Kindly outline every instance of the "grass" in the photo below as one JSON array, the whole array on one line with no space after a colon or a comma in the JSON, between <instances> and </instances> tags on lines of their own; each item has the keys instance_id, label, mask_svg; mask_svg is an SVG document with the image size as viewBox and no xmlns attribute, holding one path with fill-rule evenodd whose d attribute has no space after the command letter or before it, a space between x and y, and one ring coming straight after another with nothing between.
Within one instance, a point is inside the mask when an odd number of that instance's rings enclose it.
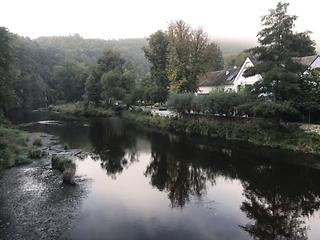
<instances>
[{"instance_id":1,"label":"grass","mask_svg":"<svg viewBox=\"0 0 320 240\"><path fill-rule=\"evenodd\" d=\"M27 145L27 137L26 133L13 127L9 122L1 118L0 121L0 169L12 167L18 165L26 164L32 162L26 158L29 151L29 147Z\"/></svg>"},{"instance_id":2,"label":"grass","mask_svg":"<svg viewBox=\"0 0 320 240\"><path fill-rule=\"evenodd\" d=\"M155 127L172 132L216 138L222 138L228 140L234 140L251 143L257 145L308 153L319 154L320 152L320 135L313 133L307 132L299 128L298 124L281 125L270 120L264 119L223 119L219 119L200 117L188 117L174 118L154 116L143 112L127 112L122 115L129 120L145 126Z\"/></svg>"},{"instance_id":3,"label":"grass","mask_svg":"<svg viewBox=\"0 0 320 240\"><path fill-rule=\"evenodd\" d=\"M81 102L78 102L74 103L69 103L58 105L51 105L49 106L49 110L51 111L79 116L90 117L106 117L113 116L114 112L110 109L106 109L101 107L95 107L91 106L85 107L85 105Z\"/></svg>"}]
</instances>

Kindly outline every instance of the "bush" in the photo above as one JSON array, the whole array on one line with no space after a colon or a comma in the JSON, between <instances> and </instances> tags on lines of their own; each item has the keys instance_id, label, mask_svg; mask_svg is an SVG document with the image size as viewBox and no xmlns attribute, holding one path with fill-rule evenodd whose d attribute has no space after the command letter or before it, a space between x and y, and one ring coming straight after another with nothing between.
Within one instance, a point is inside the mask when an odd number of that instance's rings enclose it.
<instances>
[{"instance_id":1,"label":"bush","mask_svg":"<svg viewBox=\"0 0 320 240\"><path fill-rule=\"evenodd\" d=\"M16 163L16 162L18 155L28 154L28 148L26 142L27 137L26 136L25 132L19 130L10 125L10 123L0 117L0 169L5 168L13 167Z\"/></svg>"},{"instance_id":2,"label":"bush","mask_svg":"<svg viewBox=\"0 0 320 240\"><path fill-rule=\"evenodd\" d=\"M180 113L184 113L189 112L192 110L192 103L194 96L194 94L192 93L186 93L182 94L174 93L170 93L169 97L168 98L168 107L175 110Z\"/></svg>"},{"instance_id":3,"label":"bush","mask_svg":"<svg viewBox=\"0 0 320 240\"><path fill-rule=\"evenodd\" d=\"M42 146L43 145L42 140L41 138L37 138L33 141L33 145L36 146Z\"/></svg>"},{"instance_id":4,"label":"bush","mask_svg":"<svg viewBox=\"0 0 320 240\"><path fill-rule=\"evenodd\" d=\"M64 157L59 156L55 154L52 156L51 163L52 161L52 168L57 170L61 172L63 172L63 182L69 184L73 184L75 183L74 179L76 170L76 164L71 160Z\"/></svg>"},{"instance_id":5,"label":"bush","mask_svg":"<svg viewBox=\"0 0 320 240\"><path fill-rule=\"evenodd\" d=\"M47 155L47 153L46 152L41 150L42 149L36 149L34 148L30 150L28 156L30 157L28 158L34 159L38 159L43 157Z\"/></svg>"},{"instance_id":6,"label":"bush","mask_svg":"<svg viewBox=\"0 0 320 240\"><path fill-rule=\"evenodd\" d=\"M201 113L205 114L209 113L214 114L229 116L235 115L239 115L240 111L237 109L243 104L248 103L252 103L255 98L249 93L245 91L238 92L228 91L218 89L213 91L208 95L197 95L189 93L178 94L176 93L170 93L168 100L168 107L180 113L189 113L192 111L196 113ZM245 114L249 115L249 112L244 114L244 111L248 109L242 108L241 115Z\"/></svg>"},{"instance_id":7,"label":"bush","mask_svg":"<svg viewBox=\"0 0 320 240\"><path fill-rule=\"evenodd\" d=\"M56 169L62 172L68 167L73 164L72 160L66 158L61 156L56 155L58 154L53 154L51 160L53 170L54 169Z\"/></svg>"},{"instance_id":8,"label":"bush","mask_svg":"<svg viewBox=\"0 0 320 240\"><path fill-rule=\"evenodd\" d=\"M15 160L15 164L16 166L29 164L33 161L29 159L24 157L17 157Z\"/></svg>"}]
</instances>

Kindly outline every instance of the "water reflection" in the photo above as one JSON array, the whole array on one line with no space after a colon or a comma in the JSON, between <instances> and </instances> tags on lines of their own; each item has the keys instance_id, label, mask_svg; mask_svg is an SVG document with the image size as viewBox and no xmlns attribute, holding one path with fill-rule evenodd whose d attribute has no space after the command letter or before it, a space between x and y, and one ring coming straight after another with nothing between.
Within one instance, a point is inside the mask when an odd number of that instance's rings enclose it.
<instances>
[{"instance_id":1,"label":"water reflection","mask_svg":"<svg viewBox=\"0 0 320 240\"><path fill-rule=\"evenodd\" d=\"M114 178L123 171L123 169L128 167L131 164L138 161L138 155L136 147L136 140L134 136L127 131L129 130L124 128L123 122L111 120L107 121L103 121L97 119L91 121L89 132L89 138L91 142L92 146L92 151L99 156L99 160L101 160L101 166L106 170L106 174Z\"/></svg>"},{"instance_id":2,"label":"water reflection","mask_svg":"<svg viewBox=\"0 0 320 240\"><path fill-rule=\"evenodd\" d=\"M151 160L145 172L145 176L150 178L152 185L157 187L160 191L164 190L168 192L168 197L171 203L172 207L183 207L189 200L191 196L200 197L206 193L206 188L207 184L214 184L215 177L211 174L215 174L208 168L204 167L205 161L199 161L197 158L202 156L193 155L191 146L187 146L182 142L170 141L168 136L158 134L154 134L150 136L151 146Z\"/></svg>"},{"instance_id":3,"label":"water reflection","mask_svg":"<svg viewBox=\"0 0 320 240\"><path fill-rule=\"evenodd\" d=\"M246 199L241 206L241 210L244 211L249 219L253 220L253 222L241 227L251 235L255 239L307 239L307 226L305 221L306 217L309 217L320 208L320 189L318 183L320 179L319 172L314 170L291 167L280 165L266 165L262 166L256 165L251 167L247 173L243 177L244 194Z\"/></svg>"},{"instance_id":4,"label":"water reflection","mask_svg":"<svg viewBox=\"0 0 320 240\"><path fill-rule=\"evenodd\" d=\"M161 191L167 191L172 207L183 207L189 200L191 196L202 197L206 192L208 184L214 185L217 177L223 176L229 179L239 179L243 186L245 199L240 208L251 221L246 225L240 227L255 239L273 239L307 239L307 227L304 219L311 216L320 206L320 176L319 171L305 167L285 164L275 154L273 162L256 159L243 159L244 152L234 151L234 155L222 154L226 151L202 151L184 141L171 141L169 136L150 136L152 159L145 172L145 176L150 178L150 183Z\"/></svg>"},{"instance_id":5,"label":"water reflection","mask_svg":"<svg viewBox=\"0 0 320 240\"><path fill-rule=\"evenodd\" d=\"M236 207L238 216L243 214L247 218L242 224L230 225L226 221L227 227L241 229L255 239L263 240L302 239L308 239L308 218L320 209L320 171L307 167L289 164L287 163L302 161L320 161L308 155L303 155L238 144L234 144L218 141L209 141L165 134L135 127L119 119L113 118L110 119L93 119L89 121L89 128L69 121L68 124L32 126L32 130L49 132L60 136L61 140L73 147L85 148L90 150L99 156L95 161L99 161L103 170L112 178L127 173L124 170L143 161L140 155L147 156L147 161L143 168L144 179L153 187L164 193L173 208L178 208L185 211L191 199L204 198L220 185L218 179L235 180L242 185L233 187L241 189L244 200ZM234 204L242 199L239 193L238 199L234 199ZM214 201L217 196L211 195L209 201ZM37 117L36 120L49 120L42 117ZM220 239L226 239L224 234ZM140 189L136 189L138 195ZM199 211L198 215L204 214ZM225 211L222 207L221 212Z\"/></svg>"}]
</instances>

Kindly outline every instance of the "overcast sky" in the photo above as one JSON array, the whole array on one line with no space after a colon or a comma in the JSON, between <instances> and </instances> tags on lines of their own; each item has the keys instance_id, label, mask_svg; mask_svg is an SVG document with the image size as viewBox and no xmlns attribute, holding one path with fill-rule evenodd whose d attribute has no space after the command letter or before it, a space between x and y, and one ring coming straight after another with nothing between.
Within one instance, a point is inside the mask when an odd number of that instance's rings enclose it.
<instances>
[{"instance_id":1,"label":"overcast sky","mask_svg":"<svg viewBox=\"0 0 320 240\"><path fill-rule=\"evenodd\" d=\"M5 26L12 32L33 38L41 36L66 35L77 33L86 38L100 38L109 39L146 37L158 29L165 29L171 20L182 19L194 27L201 26L208 32L212 38L226 38L254 39L260 27L260 17L266 14L268 9L275 7L278 0L232 0L117 0L1 0L0 26ZM289 13L298 15L297 29L301 31L308 30L313 31L313 39L320 43L319 9L320 5L319 0L289 0L290 5Z\"/></svg>"}]
</instances>

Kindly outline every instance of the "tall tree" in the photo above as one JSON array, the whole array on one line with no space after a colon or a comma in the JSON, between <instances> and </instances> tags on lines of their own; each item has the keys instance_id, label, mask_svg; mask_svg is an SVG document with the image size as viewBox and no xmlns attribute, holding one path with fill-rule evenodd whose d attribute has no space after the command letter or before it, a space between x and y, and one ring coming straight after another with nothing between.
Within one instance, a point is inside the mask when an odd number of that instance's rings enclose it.
<instances>
[{"instance_id":1,"label":"tall tree","mask_svg":"<svg viewBox=\"0 0 320 240\"><path fill-rule=\"evenodd\" d=\"M181 20L170 23L167 33L169 42L168 49L169 61L167 71L170 84L170 89L175 92L181 93L186 92L196 92L198 88L198 79L200 75L206 72L222 68L223 64L222 55L218 45L210 41L206 32L202 28L193 29L187 24Z\"/></svg>"},{"instance_id":2,"label":"tall tree","mask_svg":"<svg viewBox=\"0 0 320 240\"><path fill-rule=\"evenodd\" d=\"M191 35L190 30L190 26L181 20L179 20L170 24L168 29L169 49L169 56L168 75L170 82L170 87L172 91L179 92L185 92L196 91L193 88L194 84L189 84L187 77L187 73L189 65L191 47L190 45Z\"/></svg>"},{"instance_id":3,"label":"tall tree","mask_svg":"<svg viewBox=\"0 0 320 240\"><path fill-rule=\"evenodd\" d=\"M287 11L289 4L279 2L276 8L269 10L269 14L262 18L262 24L264 27L258 34L258 40L260 44L257 48L253 49L253 53L256 54L260 63L246 71L246 76L251 76L257 74L262 74L263 80L258 85L258 89L259 91L270 95L271 93L273 101L291 101L300 91L300 80L301 74L305 71L305 67L295 61L294 57L306 56L315 54L314 42L309 37L308 32L300 33L294 33L294 23L298 16L288 14Z\"/></svg>"},{"instance_id":4,"label":"tall tree","mask_svg":"<svg viewBox=\"0 0 320 240\"><path fill-rule=\"evenodd\" d=\"M101 100L101 86L100 77L96 69L93 69L91 73L88 77L85 84L85 96L86 100L88 103L93 102L95 106L98 106Z\"/></svg>"},{"instance_id":5,"label":"tall tree","mask_svg":"<svg viewBox=\"0 0 320 240\"><path fill-rule=\"evenodd\" d=\"M224 67L224 60L222 52L219 46L214 42L212 42L207 45L204 55L206 64L205 67L206 71L215 71L222 70Z\"/></svg>"},{"instance_id":6,"label":"tall tree","mask_svg":"<svg viewBox=\"0 0 320 240\"><path fill-rule=\"evenodd\" d=\"M11 38L9 33L7 29L3 27L0 27L0 114L1 116L1 112L6 112L8 105L9 104L13 94L12 89L12 83L10 77L10 67L12 54L11 49Z\"/></svg>"},{"instance_id":7,"label":"tall tree","mask_svg":"<svg viewBox=\"0 0 320 240\"><path fill-rule=\"evenodd\" d=\"M167 35L163 31L158 31L152 34L148 40L148 46L144 48L144 52L146 57L151 65L150 70L151 78L150 76L151 84L153 88L152 100L155 102L165 102L167 98L168 94L169 82L167 75L168 57L168 46L169 44Z\"/></svg>"}]
</instances>

